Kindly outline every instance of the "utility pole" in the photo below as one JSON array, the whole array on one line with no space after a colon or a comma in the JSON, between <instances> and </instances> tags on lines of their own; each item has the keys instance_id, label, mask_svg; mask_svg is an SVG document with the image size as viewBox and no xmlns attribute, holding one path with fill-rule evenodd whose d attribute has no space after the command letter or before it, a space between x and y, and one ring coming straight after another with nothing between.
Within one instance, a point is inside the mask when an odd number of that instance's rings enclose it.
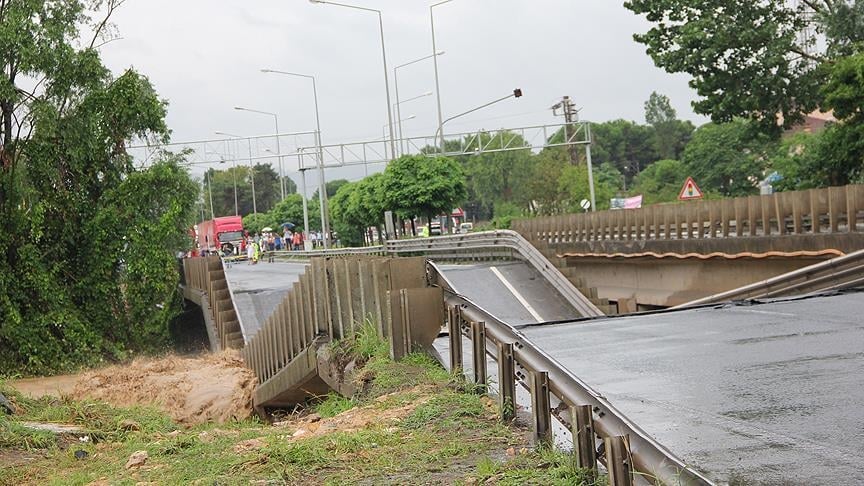
<instances>
[{"instance_id":1,"label":"utility pole","mask_svg":"<svg viewBox=\"0 0 864 486\"><path fill-rule=\"evenodd\" d=\"M578 112L569 96L564 96L562 101L551 107L555 116L561 116L560 110L562 110L565 121L564 134L565 138L564 142L568 143L571 139L572 124L578 122ZM575 166L579 163L578 147L574 144L568 144L568 148L571 164Z\"/></svg>"},{"instance_id":2,"label":"utility pole","mask_svg":"<svg viewBox=\"0 0 864 486\"><path fill-rule=\"evenodd\" d=\"M563 142L568 147L571 163L574 167L579 164L579 158L578 149L575 143L572 143L574 124L579 123L578 114L580 110L576 110L569 96L563 96L562 101L552 106L553 115L558 116L563 115L565 119L564 134L565 138ZM585 146L585 153L588 172L588 179L590 195L591 211L596 211L596 204L592 162L590 124L581 122L582 128L580 129L585 130L585 136L588 143Z\"/></svg>"}]
</instances>

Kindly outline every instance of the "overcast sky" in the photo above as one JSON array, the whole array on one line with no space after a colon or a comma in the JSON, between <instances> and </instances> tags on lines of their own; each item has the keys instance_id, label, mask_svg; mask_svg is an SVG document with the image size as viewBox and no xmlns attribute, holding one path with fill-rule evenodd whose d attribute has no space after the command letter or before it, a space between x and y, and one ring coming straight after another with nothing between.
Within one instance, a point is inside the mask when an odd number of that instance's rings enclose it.
<instances>
[{"instance_id":1,"label":"overcast sky","mask_svg":"<svg viewBox=\"0 0 864 486\"><path fill-rule=\"evenodd\" d=\"M301 0L262 0L242 2L222 0L129 0L113 18L122 38L101 47L105 63L117 73L131 66L148 76L169 104L168 122L176 142L213 138L215 130L246 135L274 133L272 118L233 110L236 105L278 113L281 132L312 130L315 124L310 82L305 80L260 73L262 67L317 75L324 144L379 139L387 122L382 60L376 14ZM669 96L680 117L702 123L689 106L694 96L684 76L668 74L657 68L631 35L647 30L649 24L624 8L619 0L457 0L435 8L438 49L447 52L438 59L444 118L506 95L518 86L525 94L446 125L449 132L556 123L549 107L565 95L571 95L584 120L599 121L621 118L643 122L643 103L654 90ZM346 0L355 4L382 10L393 99L393 67L432 53L428 1L410 0ZM434 135L437 123L434 95L403 104L401 116L417 115L403 125L406 136ZM399 70L400 97L405 99L434 90L433 63L429 60Z\"/></svg>"}]
</instances>

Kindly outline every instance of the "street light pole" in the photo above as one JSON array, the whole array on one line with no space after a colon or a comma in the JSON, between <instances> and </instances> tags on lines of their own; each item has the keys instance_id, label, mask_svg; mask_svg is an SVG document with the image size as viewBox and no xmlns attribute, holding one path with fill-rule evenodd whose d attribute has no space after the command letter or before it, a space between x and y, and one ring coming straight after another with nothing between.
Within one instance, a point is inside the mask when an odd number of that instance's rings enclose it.
<instances>
[{"instance_id":1,"label":"street light pole","mask_svg":"<svg viewBox=\"0 0 864 486\"><path fill-rule=\"evenodd\" d=\"M444 150L443 117L442 113L440 89L438 69L437 56L433 55L437 52L436 42L434 20L434 7L442 5L450 2L454 0L444 0L431 5L430 6L430 20L432 39L432 46L435 80L438 121L438 131L441 135L440 144L439 148L442 153Z\"/></svg>"},{"instance_id":2,"label":"street light pole","mask_svg":"<svg viewBox=\"0 0 864 486\"><path fill-rule=\"evenodd\" d=\"M443 138L443 125L448 122L463 116L477 111L510 98L518 98L522 96L522 90L517 87L511 94L489 102L456 115L450 117L444 120L436 133L436 139L440 134Z\"/></svg>"},{"instance_id":3,"label":"street light pole","mask_svg":"<svg viewBox=\"0 0 864 486\"><path fill-rule=\"evenodd\" d=\"M249 162L251 178L251 182L253 205L253 214L257 214L257 205L256 192L255 188L253 159L252 154L251 143L251 139L247 139L248 145ZM244 137L241 136L219 131L216 132L216 134L231 137L237 139L241 139Z\"/></svg>"},{"instance_id":4,"label":"street light pole","mask_svg":"<svg viewBox=\"0 0 864 486\"><path fill-rule=\"evenodd\" d=\"M330 226L329 221L328 198L326 191L326 180L324 170L323 151L321 133L319 104L318 102L316 78L311 75L296 73L286 71L267 69L262 69L262 73L268 73L307 78L312 80L314 104L315 108L316 124L317 164L319 179L319 203L321 215L321 222L323 235L323 244L325 249L330 248ZM305 173L302 167L302 154L299 159L301 173ZM303 196L305 204L306 198L305 192ZM308 231L308 226L303 230Z\"/></svg>"},{"instance_id":5,"label":"street light pole","mask_svg":"<svg viewBox=\"0 0 864 486\"><path fill-rule=\"evenodd\" d=\"M391 155L395 158L396 151L395 148L395 137L393 120L391 108L392 105L389 88L389 74L387 66L383 21L382 12L378 10L364 7L322 0L310 0L311 3L322 4L327 4L376 13L378 15L384 73L387 113L390 126L390 147Z\"/></svg>"},{"instance_id":6,"label":"street light pole","mask_svg":"<svg viewBox=\"0 0 864 486\"><path fill-rule=\"evenodd\" d=\"M281 151L281 144L279 134L278 114L274 113L241 107L234 107L235 110L255 113L273 116L275 124L278 156L279 167L280 185L281 200L285 200L285 186L284 181L285 177L283 167L283 163Z\"/></svg>"},{"instance_id":7,"label":"street light pole","mask_svg":"<svg viewBox=\"0 0 864 486\"><path fill-rule=\"evenodd\" d=\"M444 54L444 51L438 51L434 54L422 57L397 66L394 69L394 83L396 98L397 119L401 117L401 113L399 110L400 101L399 100L398 77L398 70L405 67L430 58L439 56ZM400 145L400 153L404 153L404 146L403 134L400 127L399 133Z\"/></svg>"},{"instance_id":8,"label":"street light pole","mask_svg":"<svg viewBox=\"0 0 864 486\"><path fill-rule=\"evenodd\" d=\"M397 92L397 101L394 108L395 108L397 114L397 118L398 134L400 143L399 144L400 155L404 153L404 139L403 135L402 122L411 118L401 119L401 104L416 100L433 94L431 91L402 101L399 100L398 90ZM410 117L413 118L414 114Z\"/></svg>"},{"instance_id":9,"label":"street light pole","mask_svg":"<svg viewBox=\"0 0 864 486\"><path fill-rule=\"evenodd\" d=\"M238 195L237 191L236 170L236 161L233 155L229 151L228 155L232 157L232 171L234 191L235 212L235 216L239 215ZM220 164L224 164L226 162L224 159L224 154L219 153L210 151L209 153L220 156Z\"/></svg>"},{"instance_id":10,"label":"street light pole","mask_svg":"<svg viewBox=\"0 0 864 486\"><path fill-rule=\"evenodd\" d=\"M210 174L211 169L208 168L207 172L205 174L207 178L208 190L209 196L209 200L211 212L211 219L215 219L215 215L214 210L212 194L212 178Z\"/></svg>"}]
</instances>

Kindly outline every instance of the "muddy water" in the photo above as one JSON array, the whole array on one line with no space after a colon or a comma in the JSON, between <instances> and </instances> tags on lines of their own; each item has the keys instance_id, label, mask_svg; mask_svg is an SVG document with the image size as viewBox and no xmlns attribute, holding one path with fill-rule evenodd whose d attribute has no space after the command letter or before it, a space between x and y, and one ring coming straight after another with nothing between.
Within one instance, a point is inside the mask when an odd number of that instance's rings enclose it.
<instances>
[{"instance_id":1,"label":"muddy water","mask_svg":"<svg viewBox=\"0 0 864 486\"><path fill-rule=\"evenodd\" d=\"M118 406L150 405L161 409L179 423L186 424L213 422L217 423L248 418L252 413L252 395L256 382L254 375L243 363L236 351L227 351L217 354L208 354L193 358L173 356L156 359L140 359L126 365L114 366L75 375L16 380L9 383L13 388L30 397L67 395L77 399L92 399Z\"/></svg>"},{"instance_id":2,"label":"muddy water","mask_svg":"<svg viewBox=\"0 0 864 486\"><path fill-rule=\"evenodd\" d=\"M57 397L71 394L80 375L62 375L58 376L13 380L7 383L22 394L31 398L38 398L44 396L52 396Z\"/></svg>"}]
</instances>

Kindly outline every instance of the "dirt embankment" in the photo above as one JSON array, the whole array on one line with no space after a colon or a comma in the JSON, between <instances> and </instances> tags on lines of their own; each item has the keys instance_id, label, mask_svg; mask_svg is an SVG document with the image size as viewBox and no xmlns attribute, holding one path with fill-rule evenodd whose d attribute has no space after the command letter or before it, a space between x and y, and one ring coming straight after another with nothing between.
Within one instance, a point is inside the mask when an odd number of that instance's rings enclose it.
<instances>
[{"instance_id":1,"label":"dirt embankment","mask_svg":"<svg viewBox=\"0 0 864 486\"><path fill-rule=\"evenodd\" d=\"M35 395L40 391L56 391L76 399L91 399L106 402L116 406L153 405L163 410L179 423L187 425L212 422L220 423L236 419L248 418L252 413L252 395L255 385L255 376L244 365L236 351L226 351L221 353L192 358L171 356L157 359L138 359L127 365L113 366L59 379L47 378L47 385L41 387L40 379L22 380L19 385L15 382L9 383L24 394Z\"/></svg>"}]
</instances>

